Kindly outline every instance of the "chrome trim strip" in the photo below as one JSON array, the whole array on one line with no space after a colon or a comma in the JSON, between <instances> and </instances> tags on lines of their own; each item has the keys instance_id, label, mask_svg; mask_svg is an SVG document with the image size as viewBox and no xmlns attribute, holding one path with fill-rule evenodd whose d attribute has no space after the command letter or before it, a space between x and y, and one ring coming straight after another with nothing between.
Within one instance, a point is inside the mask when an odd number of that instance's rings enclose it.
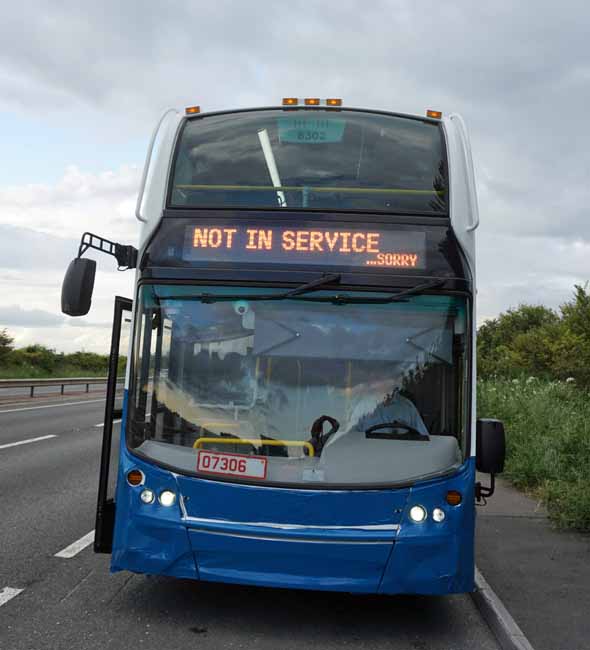
<instances>
[{"instance_id":1,"label":"chrome trim strip","mask_svg":"<svg viewBox=\"0 0 590 650\"><path fill-rule=\"evenodd\" d=\"M400 524L370 524L353 526L337 525L339 526L329 525L324 526L318 525L286 524L271 522L245 522L217 519L202 518L186 515L183 507L183 515L182 519L190 523L203 524L226 525L277 529L282 530L298 530L302 531L311 530L355 530L378 531L396 531L400 529Z\"/></svg>"},{"instance_id":2,"label":"chrome trim strip","mask_svg":"<svg viewBox=\"0 0 590 650\"><path fill-rule=\"evenodd\" d=\"M182 514L182 519L185 520L189 517L187 513L183 495L179 493L179 504Z\"/></svg>"},{"instance_id":3,"label":"chrome trim strip","mask_svg":"<svg viewBox=\"0 0 590 650\"><path fill-rule=\"evenodd\" d=\"M231 533L194 528L190 530L207 534L244 539L250 539L258 541L286 542L291 543L324 544L369 545L392 545L395 540L381 541L366 541L350 540L350 541L339 539L335 540L331 539L317 539L291 538L260 536L251 534Z\"/></svg>"}]
</instances>

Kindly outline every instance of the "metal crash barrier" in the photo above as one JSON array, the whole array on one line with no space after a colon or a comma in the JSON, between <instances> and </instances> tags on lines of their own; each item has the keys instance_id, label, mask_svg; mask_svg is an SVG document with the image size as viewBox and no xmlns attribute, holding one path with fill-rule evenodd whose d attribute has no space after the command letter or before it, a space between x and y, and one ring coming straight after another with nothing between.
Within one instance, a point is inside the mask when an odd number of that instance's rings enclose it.
<instances>
[{"instance_id":1,"label":"metal crash barrier","mask_svg":"<svg viewBox=\"0 0 590 650\"><path fill-rule=\"evenodd\" d=\"M30 397L34 397L35 388L44 387L60 386L60 394L64 396L65 390L65 386L85 386L85 392L89 394L91 385L106 385L107 377L91 377L89 378L67 378L45 379L16 379L0 380L0 392L3 389L28 388Z\"/></svg>"}]
</instances>

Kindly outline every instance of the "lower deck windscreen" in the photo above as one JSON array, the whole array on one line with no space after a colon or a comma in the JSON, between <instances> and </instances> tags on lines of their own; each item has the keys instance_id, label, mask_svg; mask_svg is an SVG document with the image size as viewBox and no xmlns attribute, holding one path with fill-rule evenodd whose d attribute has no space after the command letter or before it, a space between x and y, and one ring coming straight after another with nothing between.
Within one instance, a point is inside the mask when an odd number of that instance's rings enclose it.
<instances>
[{"instance_id":1,"label":"lower deck windscreen","mask_svg":"<svg viewBox=\"0 0 590 650\"><path fill-rule=\"evenodd\" d=\"M391 484L434 475L460 464L465 431L467 334L465 299L451 296L414 296L399 304L338 304L297 299L272 300L277 291L263 288L254 300L247 290L237 288L146 285L140 291L135 348L135 377L130 394L128 440L130 447L165 465L212 478L237 478L258 483L357 485ZM226 292L229 299L203 303L200 298L206 291L220 295ZM321 298L327 293L319 290L314 296Z\"/></svg>"}]
</instances>

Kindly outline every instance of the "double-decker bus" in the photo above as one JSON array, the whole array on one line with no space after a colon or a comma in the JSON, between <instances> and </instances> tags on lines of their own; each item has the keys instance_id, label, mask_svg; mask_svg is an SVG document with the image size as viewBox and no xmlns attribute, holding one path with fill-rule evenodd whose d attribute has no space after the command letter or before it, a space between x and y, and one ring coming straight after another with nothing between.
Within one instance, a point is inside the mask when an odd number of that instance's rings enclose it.
<instances>
[{"instance_id":1,"label":"double-decker bus","mask_svg":"<svg viewBox=\"0 0 590 650\"><path fill-rule=\"evenodd\" d=\"M137 249L86 232L62 288L62 310L77 316L89 311L96 263L82 255L92 248L114 255L120 267L137 269L134 300L116 298L97 509L95 550L112 554L110 569L252 585L391 594L443 594L473 590L475 501L493 493L493 476L504 468L504 432L501 422L475 419L475 232L478 214L470 147L461 117L428 111L425 117L344 107L339 99L288 98L278 107L201 113L198 107L164 113L151 141L137 204L140 233ZM125 384L114 494L109 479L120 332L127 311L131 311L132 333ZM488 487L476 480L476 469L492 475Z\"/></svg>"}]
</instances>

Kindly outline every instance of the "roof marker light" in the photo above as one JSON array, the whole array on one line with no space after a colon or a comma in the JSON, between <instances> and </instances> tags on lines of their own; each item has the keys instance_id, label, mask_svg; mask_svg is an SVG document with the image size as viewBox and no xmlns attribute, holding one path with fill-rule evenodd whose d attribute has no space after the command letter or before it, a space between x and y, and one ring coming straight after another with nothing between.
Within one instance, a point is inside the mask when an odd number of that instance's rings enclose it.
<instances>
[{"instance_id":1,"label":"roof marker light","mask_svg":"<svg viewBox=\"0 0 590 650\"><path fill-rule=\"evenodd\" d=\"M318 98L306 98L305 97L304 102L306 106L319 106L320 104L320 99Z\"/></svg>"},{"instance_id":2,"label":"roof marker light","mask_svg":"<svg viewBox=\"0 0 590 650\"><path fill-rule=\"evenodd\" d=\"M193 106L189 107L185 107L185 114L188 115L199 114L200 112L200 106Z\"/></svg>"},{"instance_id":3,"label":"roof marker light","mask_svg":"<svg viewBox=\"0 0 590 650\"><path fill-rule=\"evenodd\" d=\"M437 119L441 119L442 117L442 113L443 112L429 109L426 112L426 116L430 118Z\"/></svg>"},{"instance_id":4,"label":"roof marker light","mask_svg":"<svg viewBox=\"0 0 590 650\"><path fill-rule=\"evenodd\" d=\"M282 103L285 106L293 106L298 105L298 98L292 97L283 98Z\"/></svg>"},{"instance_id":5,"label":"roof marker light","mask_svg":"<svg viewBox=\"0 0 590 650\"><path fill-rule=\"evenodd\" d=\"M326 100L326 105L329 106L342 106L342 99L340 98L329 98L327 99Z\"/></svg>"}]
</instances>

